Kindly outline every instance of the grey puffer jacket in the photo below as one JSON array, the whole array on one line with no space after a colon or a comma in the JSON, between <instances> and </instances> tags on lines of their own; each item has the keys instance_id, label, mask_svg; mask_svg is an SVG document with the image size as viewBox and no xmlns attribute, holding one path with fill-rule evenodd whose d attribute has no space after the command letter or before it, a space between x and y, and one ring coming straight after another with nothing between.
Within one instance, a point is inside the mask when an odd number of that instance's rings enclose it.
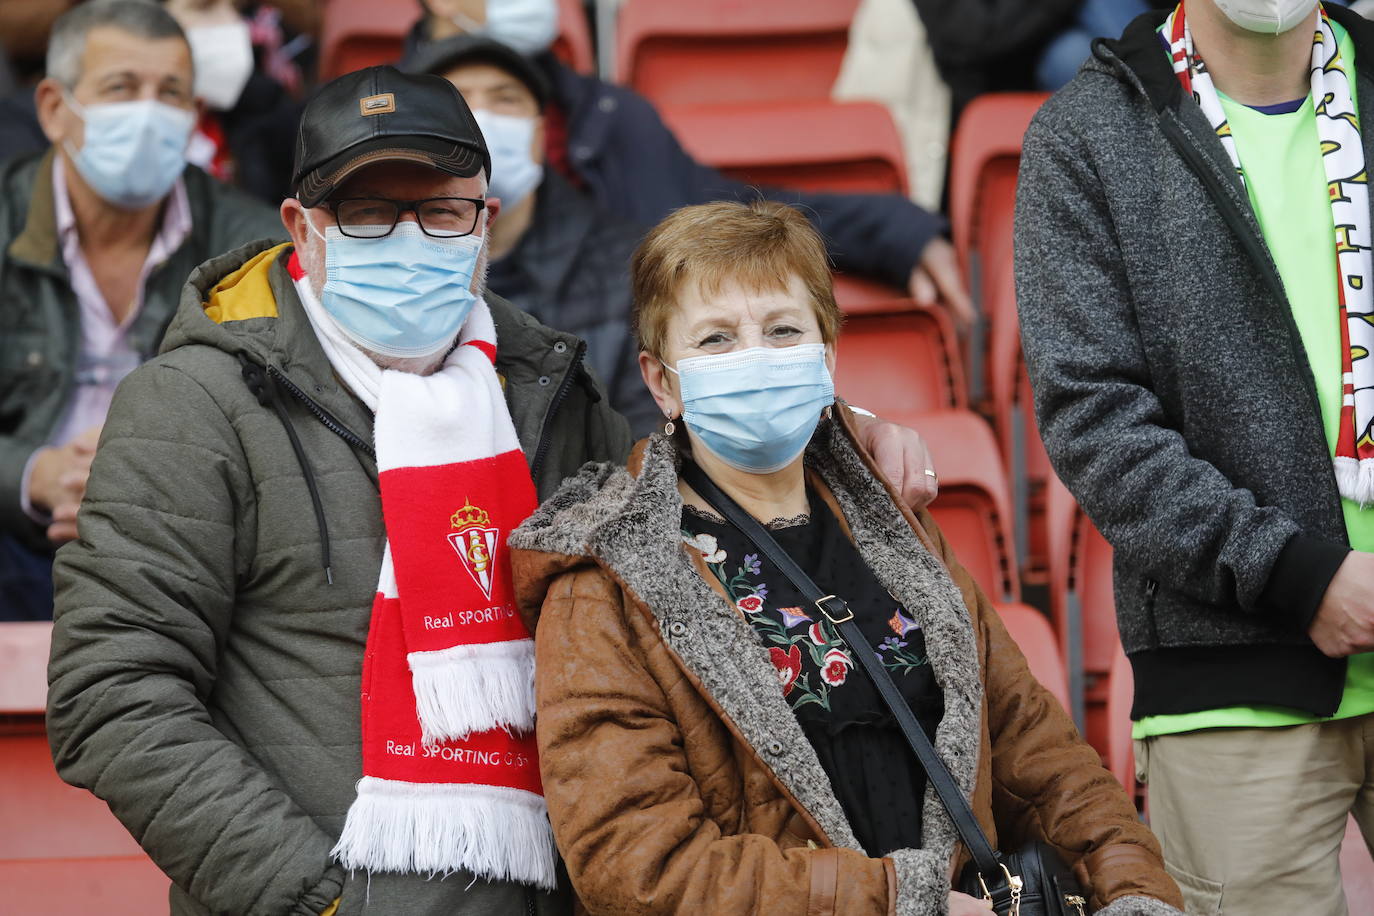
<instances>
[{"instance_id":1,"label":"grey puffer jacket","mask_svg":"<svg viewBox=\"0 0 1374 916\"><path fill-rule=\"evenodd\" d=\"M1119 41L1101 41L1078 77L1040 110L1025 137L1016 216L1016 284L1023 338L1042 433L1056 470L1115 549L1115 591L1121 637L1136 674L1135 717L1256 704L1281 705L1321 716L1334 714L1341 699L1346 662L1325 657L1310 641L1306 629L1349 546L1310 366L1281 280L1243 187L1223 147L1193 98L1183 94L1157 30L1167 13L1155 10L1136 19ZM1374 95L1374 24L1333 5L1326 12L1348 30L1357 50L1357 95L1367 103ZM1374 118L1362 122L1365 158L1374 163Z\"/></svg>"},{"instance_id":2,"label":"grey puffer jacket","mask_svg":"<svg viewBox=\"0 0 1374 916\"><path fill-rule=\"evenodd\" d=\"M289 247L260 242L204 264L192 275L160 356L131 374L119 389L101 440L79 522L80 538L58 551L48 719L53 756L63 778L100 796L171 879L173 914L319 914L341 895L338 914L546 914L566 911L566 898L458 873L445 877L345 874L329 858L361 773L359 690L363 654L384 539L370 413L336 379L296 296L286 266ZM582 369L580 341L546 328L492 296L498 339L497 368L539 491L545 495L587 460L623 460L630 446L626 426L607 406L599 385ZM327 527L333 582L326 580L321 537L301 463L268 396L274 394L300 439L302 457L313 470ZM240 357L266 372L246 372L264 391L267 406L249 389Z\"/></svg>"}]
</instances>

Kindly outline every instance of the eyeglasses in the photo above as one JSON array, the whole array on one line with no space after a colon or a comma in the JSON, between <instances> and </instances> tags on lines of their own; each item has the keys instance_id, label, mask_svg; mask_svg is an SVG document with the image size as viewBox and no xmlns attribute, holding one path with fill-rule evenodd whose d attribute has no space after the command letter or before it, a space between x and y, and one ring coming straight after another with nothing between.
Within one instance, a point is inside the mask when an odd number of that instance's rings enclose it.
<instances>
[{"instance_id":1,"label":"eyeglasses","mask_svg":"<svg viewBox=\"0 0 1374 916\"><path fill-rule=\"evenodd\" d=\"M485 207L485 201L481 199L450 197L440 197L410 201L401 201L379 198L347 198L330 201L338 228L343 235L354 238L379 238L390 235L404 212L414 212L423 233L432 237L451 238L466 236L474 233L479 215Z\"/></svg>"}]
</instances>

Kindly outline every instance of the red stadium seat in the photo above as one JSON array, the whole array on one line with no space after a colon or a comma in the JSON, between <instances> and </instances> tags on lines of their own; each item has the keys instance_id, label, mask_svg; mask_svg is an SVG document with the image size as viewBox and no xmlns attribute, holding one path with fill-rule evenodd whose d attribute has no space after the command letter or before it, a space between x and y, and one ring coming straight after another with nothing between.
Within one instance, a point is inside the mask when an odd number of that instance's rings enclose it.
<instances>
[{"instance_id":1,"label":"red stadium seat","mask_svg":"<svg viewBox=\"0 0 1374 916\"><path fill-rule=\"evenodd\" d=\"M1048 562L1047 588L1051 618L1069 674L1071 702L1069 708L1081 730L1085 727L1083 704L1084 686L1083 682L1081 605L1077 595L1069 594L1070 569L1075 519L1079 509L1074 497L1056 476L1051 478L1046 494L1046 509L1042 522Z\"/></svg>"},{"instance_id":2,"label":"red stadium seat","mask_svg":"<svg viewBox=\"0 0 1374 916\"><path fill-rule=\"evenodd\" d=\"M1007 257L988 264L985 300L990 331L988 354L990 397L987 404L1002 446L1004 463L1011 471L1014 528L1022 578L1029 583L1044 584L1048 569L1047 548L1043 538L1046 490L1053 471L1038 429L1016 312L1013 273L1009 253ZM1010 208L1008 204L1007 219L1010 223Z\"/></svg>"},{"instance_id":3,"label":"red stadium seat","mask_svg":"<svg viewBox=\"0 0 1374 916\"><path fill-rule=\"evenodd\" d=\"M1068 710L1068 686L1067 675L1054 632L1044 615L1028 605L1011 603L998 603L996 609L1006 628L1026 659L1032 674Z\"/></svg>"},{"instance_id":4,"label":"red stadium seat","mask_svg":"<svg viewBox=\"0 0 1374 916\"><path fill-rule=\"evenodd\" d=\"M902 143L887 108L872 102L841 102L819 99L702 105L664 106L660 112L691 156L739 180L757 186L767 185L842 192L894 192L906 195L908 185Z\"/></svg>"},{"instance_id":5,"label":"red stadium seat","mask_svg":"<svg viewBox=\"0 0 1374 916\"><path fill-rule=\"evenodd\" d=\"M423 12L418 0L398 0L380 4L372 0L327 0L323 10L320 37L319 75L323 82L368 66L395 62L400 58L405 36Z\"/></svg>"},{"instance_id":6,"label":"red stadium seat","mask_svg":"<svg viewBox=\"0 0 1374 916\"><path fill-rule=\"evenodd\" d=\"M341 75L370 66L397 62L402 55L405 37L423 12L418 0L326 0L321 24L319 73L321 80L329 80ZM558 0L561 30L551 49L559 58L579 72L590 73L595 69L590 31L585 12L578 0Z\"/></svg>"},{"instance_id":7,"label":"red stadium seat","mask_svg":"<svg viewBox=\"0 0 1374 916\"><path fill-rule=\"evenodd\" d=\"M939 495L929 508L960 562L989 597L996 601L1019 602L1020 588L1013 563L1007 484L992 430L982 418L968 410L951 410L902 418L923 435L939 476Z\"/></svg>"},{"instance_id":8,"label":"red stadium seat","mask_svg":"<svg viewBox=\"0 0 1374 916\"><path fill-rule=\"evenodd\" d=\"M952 142L949 191L951 219L955 246L963 255L978 248L982 207L986 200L1013 196L1023 136L1034 114L1049 96L1044 93L989 93L976 98L963 110Z\"/></svg>"},{"instance_id":9,"label":"red stadium seat","mask_svg":"<svg viewBox=\"0 0 1374 916\"><path fill-rule=\"evenodd\" d=\"M44 729L47 660L51 624L0 624L0 823L0 888L3 892L2 912L18 914L132 916L167 911L168 880L97 797L61 782L54 769Z\"/></svg>"},{"instance_id":10,"label":"red stadium seat","mask_svg":"<svg viewBox=\"0 0 1374 916\"><path fill-rule=\"evenodd\" d=\"M596 65L590 26L585 8L580 0L558 0L559 14L559 33L552 47L552 51L560 60L579 73L590 74L595 72Z\"/></svg>"},{"instance_id":11,"label":"red stadium seat","mask_svg":"<svg viewBox=\"0 0 1374 916\"><path fill-rule=\"evenodd\" d=\"M1046 541L1050 547L1049 580L1052 615L1070 671L1073 701L1083 734L1106 758L1110 748L1110 716L1108 710L1112 666L1119 646L1113 596L1112 549L1057 478L1052 477L1047 494Z\"/></svg>"},{"instance_id":12,"label":"red stadium seat","mask_svg":"<svg viewBox=\"0 0 1374 916\"><path fill-rule=\"evenodd\" d=\"M951 145L950 174L948 192L952 234L976 306L983 311L983 322L992 323L997 318L987 313L985 267L1005 263L1010 270L1012 225L1011 217L1022 138L1033 115L1048 96L1042 93L995 93L976 97L962 113ZM970 382L975 403L981 401L986 384L982 363L986 331L977 328L970 346Z\"/></svg>"},{"instance_id":13,"label":"red stadium seat","mask_svg":"<svg viewBox=\"0 0 1374 916\"><path fill-rule=\"evenodd\" d=\"M767 101L829 97L847 47L849 26L859 0L652 0L628 0L620 11L617 27L617 79L661 105Z\"/></svg>"},{"instance_id":14,"label":"red stadium seat","mask_svg":"<svg viewBox=\"0 0 1374 916\"><path fill-rule=\"evenodd\" d=\"M836 278L836 298L846 315L839 342L836 376L837 392L851 403L897 422L909 423L914 414L965 406L963 373L958 354L957 339L948 314L941 308L918 308L899 291L854 278Z\"/></svg>"},{"instance_id":15,"label":"red stadium seat","mask_svg":"<svg viewBox=\"0 0 1374 916\"><path fill-rule=\"evenodd\" d=\"M1133 702L1133 675L1129 661L1118 643L1111 662L1106 707L1106 718L1107 722L1105 760L1107 767L1118 780L1131 798L1136 799L1138 786L1135 775L1132 735L1131 707Z\"/></svg>"}]
</instances>

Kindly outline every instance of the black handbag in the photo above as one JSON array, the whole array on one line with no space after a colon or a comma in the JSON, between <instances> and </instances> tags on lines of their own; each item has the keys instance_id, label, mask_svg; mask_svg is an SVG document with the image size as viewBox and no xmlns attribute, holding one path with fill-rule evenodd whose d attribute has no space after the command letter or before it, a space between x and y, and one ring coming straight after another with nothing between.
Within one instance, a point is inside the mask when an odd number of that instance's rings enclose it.
<instances>
[{"instance_id":1,"label":"black handbag","mask_svg":"<svg viewBox=\"0 0 1374 916\"><path fill-rule=\"evenodd\" d=\"M824 594L763 527L727 495L695 464L685 459L680 475L708 504L752 541L823 614L834 625L892 713L951 818L972 859L959 878L958 889L964 893L990 901L998 916L1086 916L1090 913L1085 892L1055 850L1043 842L1031 841L1010 854L994 850L980 827L970 805L871 646L862 635L850 609L842 598Z\"/></svg>"}]
</instances>

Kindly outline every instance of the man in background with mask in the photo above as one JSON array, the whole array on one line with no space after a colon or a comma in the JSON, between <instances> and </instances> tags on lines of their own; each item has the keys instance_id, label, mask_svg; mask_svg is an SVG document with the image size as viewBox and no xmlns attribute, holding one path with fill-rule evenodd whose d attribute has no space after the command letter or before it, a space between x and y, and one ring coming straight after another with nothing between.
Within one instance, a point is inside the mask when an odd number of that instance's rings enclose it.
<instances>
[{"instance_id":1,"label":"man in background with mask","mask_svg":"<svg viewBox=\"0 0 1374 916\"><path fill-rule=\"evenodd\" d=\"M1374 314L1368 158L1374 155L1374 112L1356 102L1374 97L1374 27L1346 10L1308 0L1189 0L1135 19L1119 40L1101 42L1080 74L1039 112L1025 138L1017 210L1017 289L1023 338L1042 432L1057 471L1115 549L1115 590L1121 638L1134 668L1136 764L1149 785L1151 823L1192 913L1344 915L1339 853L1349 813L1374 841L1374 560Z\"/></svg>"},{"instance_id":2,"label":"man in background with mask","mask_svg":"<svg viewBox=\"0 0 1374 916\"><path fill-rule=\"evenodd\" d=\"M545 113L548 165L586 191L608 213L638 225L651 226L678 207L724 199L753 199L761 192L691 159L650 102L632 90L572 71L549 50L558 32L558 0L421 0L427 11L408 36L403 66L410 67L425 44L469 31L503 42L528 57L543 72L553 92ZM944 301L962 327L971 326L974 312L951 245L942 237L944 221L899 194L824 193L765 187L762 196L798 207L810 218L826 242L829 255L839 270L880 280L903 289L924 306Z\"/></svg>"},{"instance_id":3,"label":"man in background with mask","mask_svg":"<svg viewBox=\"0 0 1374 916\"><path fill-rule=\"evenodd\" d=\"M172 913L406 914L412 916L564 912L532 738L532 645L514 609L505 537L553 490L587 461L624 461L629 433L585 363L582 341L542 325L483 289L493 222L505 215L489 184L494 164L477 123L454 87L441 78L374 66L323 86L303 113L291 197L280 208L293 243L254 242L204 264L192 274L159 357L127 377L115 399L80 517L80 537L61 551L55 573L59 594L49 672L48 729L59 774L98 793L173 881ZM924 454L898 448L897 469L924 479ZM871 424L864 436L883 462L883 427Z\"/></svg>"},{"instance_id":4,"label":"man in background with mask","mask_svg":"<svg viewBox=\"0 0 1374 916\"><path fill-rule=\"evenodd\" d=\"M303 102L304 81L300 59L312 45L308 38L287 33L284 14L271 4L246 4L229 0L154 0L161 3L182 28L191 47L195 76L194 94L199 106L198 118L187 149L187 160L210 174L276 206L288 192L292 145ZM0 160L46 148L46 141L38 121L34 89L24 88L0 99Z\"/></svg>"},{"instance_id":5,"label":"man in background with mask","mask_svg":"<svg viewBox=\"0 0 1374 916\"><path fill-rule=\"evenodd\" d=\"M639 373L637 347L630 326L631 296L627 266L643 232L638 226L611 216L556 171L544 167L546 126L544 115L549 89L542 73L528 60L503 44L475 35L457 35L427 46L411 64L414 71L444 76L460 91L479 123L493 159L492 194L502 200L502 217L492 227L489 288L548 325L577 335L588 344L588 361L606 385L613 406L626 417L636 438L649 433L663 421Z\"/></svg>"},{"instance_id":6,"label":"man in background with mask","mask_svg":"<svg viewBox=\"0 0 1374 916\"><path fill-rule=\"evenodd\" d=\"M56 23L48 51L48 76L38 87L38 106L43 128L52 145L46 153L12 161L0 168L0 619L44 619L51 615L50 567L53 547L75 536L75 518L94 449L114 389L123 376L155 352L188 273L205 258L250 239L281 233L271 211L186 166L185 149L194 119L192 58L183 32L160 7L140 0L97 0L74 9Z\"/></svg>"},{"instance_id":7,"label":"man in background with mask","mask_svg":"<svg viewBox=\"0 0 1374 916\"><path fill-rule=\"evenodd\" d=\"M235 0L161 0L185 31L191 46L196 73L195 95L203 107L187 153L190 161L216 177L274 204L289 194L292 146L303 103L304 86L301 72L290 50L310 46L299 39L287 43L279 12L274 7L258 4L254 10Z\"/></svg>"}]
</instances>

